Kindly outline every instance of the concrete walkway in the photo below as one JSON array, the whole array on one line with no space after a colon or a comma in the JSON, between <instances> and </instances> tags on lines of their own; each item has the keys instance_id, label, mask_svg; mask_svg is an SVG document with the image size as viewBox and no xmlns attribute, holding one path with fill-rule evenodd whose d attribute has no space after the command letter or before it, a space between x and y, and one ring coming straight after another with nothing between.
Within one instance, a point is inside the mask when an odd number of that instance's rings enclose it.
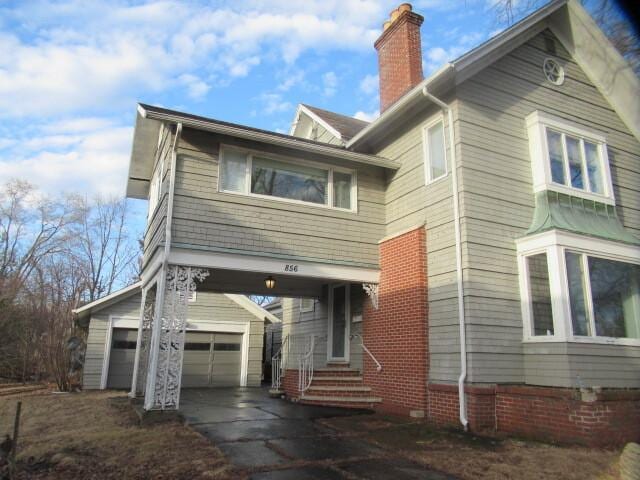
<instances>
[{"instance_id":1,"label":"concrete walkway","mask_svg":"<svg viewBox=\"0 0 640 480\"><path fill-rule=\"evenodd\" d=\"M226 388L222 389L183 389L180 410L187 423L207 437L226 454L230 461L239 469L245 471L250 479L259 480L369 479L376 480L442 480L450 478L376 447L357 437L346 435L321 425L316 420L331 417L368 414L363 411L313 406L296 405L283 400L270 398L265 388Z\"/></svg>"}]
</instances>

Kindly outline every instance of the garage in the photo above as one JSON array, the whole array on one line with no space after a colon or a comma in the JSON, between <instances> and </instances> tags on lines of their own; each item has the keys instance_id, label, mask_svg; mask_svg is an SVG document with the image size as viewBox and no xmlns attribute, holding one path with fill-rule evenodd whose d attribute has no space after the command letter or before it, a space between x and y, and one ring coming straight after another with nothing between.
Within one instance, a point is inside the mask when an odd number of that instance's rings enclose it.
<instances>
[{"instance_id":1,"label":"garage","mask_svg":"<svg viewBox=\"0 0 640 480\"><path fill-rule=\"evenodd\" d=\"M242 348L243 333L187 332L185 340L182 381L182 388L195 387L213 387L236 386L241 384ZM137 330L128 328L113 328L111 347L109 358L107 381L107 388L118 389L129 389L131 386L135 357Z\"/></svg>"}]
</instances>

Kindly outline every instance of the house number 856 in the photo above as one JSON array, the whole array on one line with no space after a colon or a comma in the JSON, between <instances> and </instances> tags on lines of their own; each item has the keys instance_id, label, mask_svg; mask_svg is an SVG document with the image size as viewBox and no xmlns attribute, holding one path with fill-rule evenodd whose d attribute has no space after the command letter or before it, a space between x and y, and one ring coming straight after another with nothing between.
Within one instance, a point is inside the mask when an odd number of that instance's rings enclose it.
<instances>
[{"instance_id":1,"label":"house number 856","mask_svg":"<svg viewBox=\"0 0 640 480\"><path fill-rule=\"evenodd\" d=\"M298 265L294 264L285 264L284 272L298 272Z\"/></svg>"}]
</instances>

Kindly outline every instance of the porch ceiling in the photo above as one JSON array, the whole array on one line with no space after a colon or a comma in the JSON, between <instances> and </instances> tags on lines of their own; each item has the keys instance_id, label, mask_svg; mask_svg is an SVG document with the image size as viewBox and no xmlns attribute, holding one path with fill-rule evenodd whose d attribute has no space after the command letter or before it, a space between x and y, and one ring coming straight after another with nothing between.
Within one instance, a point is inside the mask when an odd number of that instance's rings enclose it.
<instances>
[{"instance_id":1,"label":"porch ceiling","mask_svg":"<svg viewBox=\"0 0 640 480\"><path fill-rule=\"evenodd\" d=\"M202 284L198 285L198 291L207 291L219 293L233 293L251 295L261 295L291 297L322 297L322 286L336 281L328 279L281 275L265 272L253 272L216 269L209 269L210 274ZM266 289L265 280L269 275L276 279L275 289Z\"/></svg>"}]
</instances>

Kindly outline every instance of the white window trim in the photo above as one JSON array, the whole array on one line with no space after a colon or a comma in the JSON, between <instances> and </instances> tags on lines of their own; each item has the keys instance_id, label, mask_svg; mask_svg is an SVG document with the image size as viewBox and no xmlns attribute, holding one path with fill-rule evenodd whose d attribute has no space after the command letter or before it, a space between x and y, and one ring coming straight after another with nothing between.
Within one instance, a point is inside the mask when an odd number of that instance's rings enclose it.
<instances>
[{"instance_id":1,"label":"white window trim","mask_svg":"<svg viewBox=\"0 0 640 480\"><path fill-rule=\"evenodd\" d=\"M423 160L425 179L425 184L428 185L441 180L447 177L449 173L445 129L444 116L440 114L426 123L423 127L422 131L423 141ZM442 123L442 131L444 152L444 173L436 178L431 178L431 160L429 157L429 149L428 130L439 123Z\"/></svg>"},{"instance_id":2,"label":"white window trim","mask_svg":"<svg viewBox=\"0 0 640 480\"><path fill-rule=\"evenodd\" d=\"M532 164L533 186L534 192L549 190L608 204L615 205L615 199L608 157L606 137L601 133L584 127L560 118L552 116L543 112L535 111L526 117L530 153ZM597 145L601 164L604 195L552 182L546 128L548 127L565 134L581 138ZM569 178L568 174L565 170L565 177ZM585 183L590 184L585 176ZM587 176L586 169L583 167Z\"/></svg>"},{"instance_id":3,"label":"white window trim","mask_svg":"<svg viewBox=\"0 0 640 480\"><path fill-rule=\"evenodd\" d=\"M569 288L566 270L565 251L569 251L627 263L640 264L640 247L553 230L516 240L522 315L523 321L523 342L528 343L567 342L595 344L640 346L640 339L596 336L581 336L573 335L569 297ZM533 335L533 315L531 309L528 272L526 258L537 253L546 253L549 271L549 278L554 329L554 335L550 336L541 335L537 336ZM591 324L592 332L596 329ZM590 320L593 324L593 315ZM586 294L591 295L590 291Z\"/></svg>"},{"instance_id":4,"label":"white window trim","mask_svg":"<svg viewBox=\"0 0 640 480\"><path fill-rule=\"evenodd\" d=\"M283 202L353 213L357 213L358 209L357 186L357 171L352 169L319 163L302 159L298 159L286 156L239 147L221 144L220 146L218 166L218 192L221 193L237 195ZM322 204L292 199L269 195L257 194L251 192L251 183L252 163L254 155L294 165L302 165L321 169L328 171L327 186L327 204ZM239 192L228 190L221 189L223 169L222 166L223 162L224 152L226 148L247 154L247 159L245 171L245 181L244 192ZM347 209L333 206L333 172L349 173L352 177L352 181L350 196L351 208Z\"/></svg>"}]
</instances>

